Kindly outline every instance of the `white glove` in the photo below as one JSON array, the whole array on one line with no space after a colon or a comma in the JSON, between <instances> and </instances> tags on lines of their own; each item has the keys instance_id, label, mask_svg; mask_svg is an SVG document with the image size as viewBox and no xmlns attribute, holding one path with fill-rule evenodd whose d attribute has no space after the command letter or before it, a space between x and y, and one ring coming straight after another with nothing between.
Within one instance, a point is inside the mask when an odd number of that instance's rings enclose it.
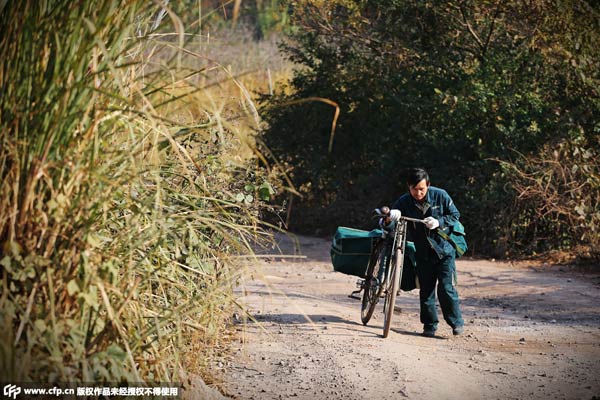
<instances>
[{"instance_id":1,"label":"white glove","mask_svg":"<svg viewBox=\"0 0 600 400\"><path fill-rule=\"evenodd\" d=\"M393 209L390 211L389 218L393 221L397 221L400 219L401 215L401 211L397 209Z\"/></svg>"},{"instance_id":2,"label":"white glove","mask_svg":"<svg viewBox=\"0 0 600 400\"><path fill-rule=\"evenodd\" d=\"M428 229L432 230L439 227L439 221L435 218L430 216L430 217L425 218L423 221L425 225Z\"/></svg>"}]
</instances>

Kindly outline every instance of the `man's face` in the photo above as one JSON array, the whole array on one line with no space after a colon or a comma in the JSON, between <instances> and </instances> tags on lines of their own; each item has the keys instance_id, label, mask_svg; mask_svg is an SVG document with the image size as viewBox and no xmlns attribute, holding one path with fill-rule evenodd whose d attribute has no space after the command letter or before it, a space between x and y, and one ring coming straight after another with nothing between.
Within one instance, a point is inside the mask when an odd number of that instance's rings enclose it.
<instances>
[{"instance_id":1,"label":"man's face","mask_svg":"<svg viewBox=\"0 0 600 400\"><path fill-rule=\"evenodd\" d=\"M425 179L423 179L413 186L409 186L409 190L412 197L416 200L420 202L424 201L426 197L427 192L429 186Z\"/></svg>"}]
</instances>

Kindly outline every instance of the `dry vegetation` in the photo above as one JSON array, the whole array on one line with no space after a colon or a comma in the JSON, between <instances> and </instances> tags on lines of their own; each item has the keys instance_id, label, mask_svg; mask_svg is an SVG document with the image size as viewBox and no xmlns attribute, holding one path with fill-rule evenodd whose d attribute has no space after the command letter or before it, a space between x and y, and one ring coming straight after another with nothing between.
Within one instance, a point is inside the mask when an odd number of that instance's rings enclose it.
<instances>
[{"instance_id":1,"label":"dry vegetation","mask_svg":"<svg viewBox=\"0 0 600 400\"><path fill-rule=\"evenodd\" d=\"M230 291L237 277L232 256L251 253L249 242L268 237L259 225L264 202L275 193L276 178L257 165L252 135L260 123L253 101L253 90L265 91L264 76L269 68L274 83L282 66L254 65L243 59L222 60L232 39L189 34L175 13L164 13L154 3L107 1L98 4L64 1L40 4L36 0L2 4L1 13L0 126L2 184L0 202L0 319L4 328L0 336L0 379L4 381L93 381L100 382L181 381L190 371L206 374L208 362L226 339L227 324L236 305ZM247 52L264 51L257 45L247 45Z\"/></svg>"}]
</instances>

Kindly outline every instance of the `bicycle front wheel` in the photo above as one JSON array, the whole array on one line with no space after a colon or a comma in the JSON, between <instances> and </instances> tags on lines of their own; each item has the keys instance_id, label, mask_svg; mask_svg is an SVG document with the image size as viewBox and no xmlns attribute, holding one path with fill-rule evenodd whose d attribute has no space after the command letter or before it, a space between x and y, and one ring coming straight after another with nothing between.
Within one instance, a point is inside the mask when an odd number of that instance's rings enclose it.
<instances>
[{"instance_id":1,"label":"bicycle front wheel","mask_svg":"<svg viewBox=\"0 0 600 400\"><path fill-rule=\"evenodd\" d=\"M363 284L363 294L361 308L361 319L364 325L367 325L372 316L377 304L379 300L379 296L382 290L382 285L378 278L380 269L384 267L382 264L386 261L381 260L381 253L385 247L385 241L383 240L376 244L371 254L365 280Z\"/></svg>"},{"instance_id":2,"label":"bicycle front wheel","mask_svg":"<svg viewBox=\"0 0 600 400\"><path fill-rule=\"evenodd\" d=\"M400 251L396 251L394 258L391 262L390 266L391 270L390 278L390 282L388 282L384 306L384 317L383 338L387 338L391 326L391 322L400 281L402 275L403 263L398 261L402 255Z\"/></svg>"}]
</instances>

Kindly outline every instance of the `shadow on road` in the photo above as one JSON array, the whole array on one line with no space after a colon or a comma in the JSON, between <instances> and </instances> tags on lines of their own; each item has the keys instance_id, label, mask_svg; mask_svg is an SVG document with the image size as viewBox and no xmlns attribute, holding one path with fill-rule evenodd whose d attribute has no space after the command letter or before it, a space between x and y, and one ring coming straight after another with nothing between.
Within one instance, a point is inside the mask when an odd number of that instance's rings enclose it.
<instances>
[{"instance_id":1,"label":"shadow on road","mask_svg":"<svg viewBox=\"0 0 600 400\"><path fill-rule=\"evenodd\" d=\"M409 336L423 337L422 333L395 328L391 327L393 328L389 329L395 333L402 335ZM447 340L448 340L448 338L441 336L436 336L427 339Z\"/></svg>"},{"instance_id":2,"label":"shadow on road","mask_svg":"<svg viewBox=\"0 0 600 400\"><path fill-rule=\"evenodd\" d=\"M338 315L324 314L301 314L283 313L281 314L263 314L255 315L254 318L259 322L269 322L281 324L302 324L311 323L316 325L336 323L349 325L360 326L364 326L358 322L342 318Z\"/></svg>"}]
</instances>

